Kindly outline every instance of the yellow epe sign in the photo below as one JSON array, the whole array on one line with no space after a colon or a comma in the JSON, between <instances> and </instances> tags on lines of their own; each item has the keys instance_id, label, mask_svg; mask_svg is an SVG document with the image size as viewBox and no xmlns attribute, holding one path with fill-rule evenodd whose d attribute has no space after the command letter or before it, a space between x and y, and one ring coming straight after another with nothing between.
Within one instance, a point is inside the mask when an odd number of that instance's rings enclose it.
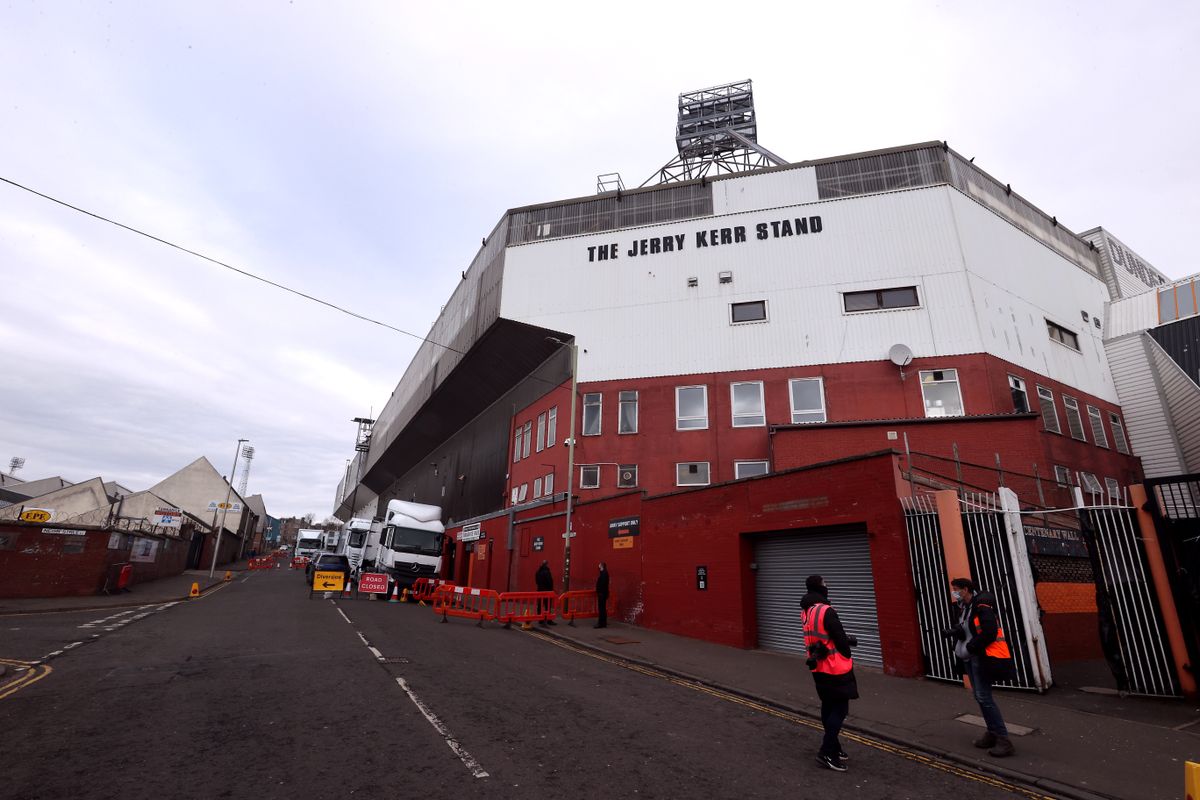
<instances>
[{"instance_id":1,"label":"yellow epe sign","mask_svg":"<svg viewBox=\"0 0 1200 800\"><path fill-rule=\"evenodd\" d=\"M44 509L26 509L18 516L21 521L40 523L48 522L52 516L52 512Z\"/></svg>"},{"instance_id":2,"label":"yellow epe sign","mask_svg":"<svg viewBox=\"0 0 1200 800\"><path fill-rule=\"evenodd\" d=\"M318 571L314 573L312 588L315 591L342 591L344 583L344 573L337 571Z\"/></svg>"}]
</instances>

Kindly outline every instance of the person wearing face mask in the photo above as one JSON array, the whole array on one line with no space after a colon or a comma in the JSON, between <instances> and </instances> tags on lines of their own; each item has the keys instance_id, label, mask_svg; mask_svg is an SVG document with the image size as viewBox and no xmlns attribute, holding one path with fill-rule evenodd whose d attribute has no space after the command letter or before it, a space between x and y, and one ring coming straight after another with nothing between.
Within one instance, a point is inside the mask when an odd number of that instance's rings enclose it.
<instances>
[{"instance_id":1,"label":"person wearing face mask","mask_svg":"<svg viewBox=\"0 0 1200 800\"><path fill-rule=\"evenodd\" d=\"M969 678L975 698L988 729L974 744L995 757L1009 757L1015 752L1001 713L992 695L992 686L995 682L1015 679L1015 669L1009 648L999 621L994 598L989 592L981 591L970 578L956 578L951 581L952 597L960 610L957 624L943 632L944 637L955 639L955 655L963 664L965 673Z\"/></svg>"},{"instance_id":2,"label":"person wearing face mask","mask_svg":"<svg viewBox=\"0 0 1200 800\"><path fill-rule=\"evenodd\" d=\"M812 672L817 694L821 701L821 714L824 736L817 760L823 766L834 771L845 772L847 755L842 748L838 737L849 711L849 701L859 697L850 648L857 645L856 638L847 635L835 609L829 603L829 590L822 576L812 575L806 579L806 593L801 600L801 621L803 625L808 656L806 663Z\"/></svg>"}]
</instances>

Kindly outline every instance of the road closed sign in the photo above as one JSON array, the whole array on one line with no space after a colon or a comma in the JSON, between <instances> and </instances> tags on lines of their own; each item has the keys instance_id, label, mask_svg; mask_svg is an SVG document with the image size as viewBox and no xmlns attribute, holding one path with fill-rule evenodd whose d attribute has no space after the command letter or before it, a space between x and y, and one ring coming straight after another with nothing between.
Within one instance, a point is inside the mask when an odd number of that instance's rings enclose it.
<instances>
[{"instance_id":1,"label":"road closed sign","mask_svg":"<svg viewBox=\"0 0 1200 800\"><path fill-rule=\"evenodd\" d=\"M358 589L359 592L368 593L386 593L388 589L388 575L379 573L365 573L359 576Z\"/></svg>"},{"instance_id":2,"label":"road closed sign","mask_svg":"<svg viewBox=\"0 0 1200 800\"><path fill-rule=\"evenodd\" d=\"M343 589L344 583L344 574L339 571L318 571L314 573L312 588L316 591L339 592Z\"/></svg>"}]
</instances>

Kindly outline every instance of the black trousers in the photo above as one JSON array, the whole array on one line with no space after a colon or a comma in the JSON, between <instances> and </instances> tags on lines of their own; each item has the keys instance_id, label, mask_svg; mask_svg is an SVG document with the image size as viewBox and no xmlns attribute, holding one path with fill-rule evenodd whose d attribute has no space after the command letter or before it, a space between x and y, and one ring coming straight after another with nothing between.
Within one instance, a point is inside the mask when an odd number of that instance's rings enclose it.
<instances>
[{"instance_id":1,"label":"black trousers","mask_svg":"<svg viewBox=\"0 0 1200 800\"><path fill-rule=\"evenodd\" d=\"M838 737L841 729L848 715L850 701L846 699L823 699L821 706L821 718L824 729L824 737L820 751L821 755L835 756L842 750Z\"/></svg>"},{"instance_id":2,"label":"black trousers","mask_svg":"<svg viewBox=\"0 0 1200 800\"><path fill-rule=\"evenodd\" d=\"M598 603L598 625L603 626L607 626L607 595L602 596L598 595L597 597Z\"/></svg>"}]
</instances>

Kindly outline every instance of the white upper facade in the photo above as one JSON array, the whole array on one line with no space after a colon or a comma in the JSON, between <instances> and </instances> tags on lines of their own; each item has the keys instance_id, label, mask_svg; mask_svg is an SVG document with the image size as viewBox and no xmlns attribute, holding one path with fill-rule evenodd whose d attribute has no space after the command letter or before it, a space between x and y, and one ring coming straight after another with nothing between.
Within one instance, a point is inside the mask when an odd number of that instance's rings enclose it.
<instances>
[{"instance_id":1,"label":"white upper facade","mask_svg":"<svg viewBox=\"0 0 1200 800\"><path fill-rule=\"evenodd\" d=\"M799 168L717 181L712 185L714 216L511 246L506 253L500 316L574 334L580 348L579 381L591 381L884 360L893 344L906 344L918 358L985 352L1113 403L1118 401L1095 319L1102 318L1109 295L1105 283L958 190L944 185L819 201L813 168ZM919 307L846 313L842 293L916 286ZM731 323L731 303L766 302L766 322ZM1047 320L1076 335L1078 351L1050 339Z\"/></svg>"}]
</instances>

